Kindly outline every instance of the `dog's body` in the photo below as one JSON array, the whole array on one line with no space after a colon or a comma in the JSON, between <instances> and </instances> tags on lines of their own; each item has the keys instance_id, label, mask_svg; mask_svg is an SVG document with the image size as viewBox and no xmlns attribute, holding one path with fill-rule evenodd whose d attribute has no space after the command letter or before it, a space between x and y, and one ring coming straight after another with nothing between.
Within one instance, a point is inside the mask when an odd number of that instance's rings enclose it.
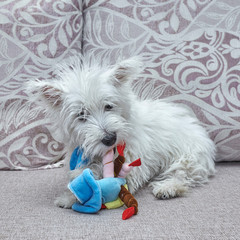
<instances>
[{"instance_id":1,"label":"dog's body","mask_svg":"<svg viewBox=\"0 0 240 240\"><path fill-rule=\"evenodd\" d=\"M54 81L41 81L31 82L31 89L46 108L46 112L54 117L58 127L62 129L67 151L66 159L69 160L73 150L79 145L84 151L84 156L90 159L88 166L93 172L96 178L102 178L102 156L110 149L120 143L126 142L126 148L124 154L129 163L141 157L142 167L134 168L127 179L129 189L133 193L143 186L148 183L157 198L170 198L184 195L189 187L203 184L208 181L208 177L214 174L214 168L215 146L197 120L188 110L180 106L160 100L141 100L131 91L131 83L141 71L141 64L135 57L108 68L90 68L81 65L80 61L74 61L68 65L64 65L57 73L58 79ZM75 200L70 194L66 194L56 200L56 205L63 207L70 207ZM78 176L84 169L77 169L71 172L71 178Z\"/></svg>"}]
</instances>

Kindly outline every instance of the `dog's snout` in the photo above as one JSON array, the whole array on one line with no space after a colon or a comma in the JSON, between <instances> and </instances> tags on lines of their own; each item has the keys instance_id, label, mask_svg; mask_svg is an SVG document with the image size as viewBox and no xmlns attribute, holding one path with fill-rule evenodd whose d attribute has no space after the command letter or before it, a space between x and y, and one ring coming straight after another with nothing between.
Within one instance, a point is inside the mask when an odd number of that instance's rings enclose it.
<instances>
[{"instance_id":1,"label":"dog's snout","mask_svg":"<svg viewBox=\"0 0 240 240\"><path fill-rule=\"evenodd\" d=\"M102 143L107 146L111 146L115 144L117 137L116 133L109 133L111 134L107 134L102 140Z\"/></svg>"}]
</instances>

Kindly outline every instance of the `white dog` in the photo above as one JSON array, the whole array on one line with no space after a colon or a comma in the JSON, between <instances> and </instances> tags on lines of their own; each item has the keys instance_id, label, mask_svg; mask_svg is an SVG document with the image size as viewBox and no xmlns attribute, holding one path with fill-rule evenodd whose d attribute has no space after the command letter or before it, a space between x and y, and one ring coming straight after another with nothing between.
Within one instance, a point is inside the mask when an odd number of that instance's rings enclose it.
<instances>
[{"instance_id":1,"label":"white dog","mask_svg":"<svg viewBox=\"0 0 240 240\"><path fill-rule=\"evenodd\" d=\"M154 195L158 198L163 199L181 196L191 187L206 183L208 179L215 171L214 166L215 146L204 129L190 111L180 106L161 100L140 100L131 89L132 80L136 79L142 70L142 63L136 58L129 59L108 67L88 66L75 58L59 67L56 73L56 80L40 81L30 81L29 85L37 101L42 104L58 128L62 131L67 153L65 158L69 160L74 149L79 146L83 149L85 157L89 157L90 161L87 167L92 170L96 178L102 178L102 156L114 146L120 143L126 142L125 156L129 163L141 157L142 166L133 169L127 179L129 189L133 193L147 183L151 187ZM69 192L58 198L55 203L60 207L69 208L74 203L75 199ZM72 179L82 173L83 169L76 169L71 174Z\"/></svg>"}]
</instances>

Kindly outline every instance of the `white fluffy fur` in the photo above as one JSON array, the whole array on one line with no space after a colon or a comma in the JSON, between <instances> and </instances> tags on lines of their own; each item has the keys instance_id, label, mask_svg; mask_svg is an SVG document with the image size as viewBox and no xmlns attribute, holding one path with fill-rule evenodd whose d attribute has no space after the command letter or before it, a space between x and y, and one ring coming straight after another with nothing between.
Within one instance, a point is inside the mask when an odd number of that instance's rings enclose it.
<instances>
[{"instance_id":1,"label":"white fluffy fur","mask_svg":"<svg viewBox=\"0 0 240 240\"><path fill-rule=\"evenodd\" d=\"M111 147L105 146L101 141L107 133L116 132L117 138L116 145L124 141L126 144L125 155L128 162L141 158L143 166L134 168L127 179L129 188L133 193L146 184L150 186L155 196L162 199L182 196L190 187L206 183L208 179L215 171L214 166L215 146L204 129L193 115L186 108L161 100L140 100L131 89L131 82L142 72L142 63L136 58L129 59L108 67L91 66L74 57L69 62L60 66L56 72L56 79L49 81L32 81L28 84L30 91L34 93L32 97L44 106L48 115L62 132L63 138L66 145L66 160L69 160L73 149L79 146L83 148L85 153L91 160L87 167L91 168L97 178L102 178L102 169L101 158ZM70 193L66 193L55 201L57 205L66 208L71 207L74 200ZM78 168L71 173L71 178L78 176L83 170ZM78 113L83 111L85 119L79 119ZM109 104L113 107L109 112L104 108Z\"/></svg>"}]
</instances>

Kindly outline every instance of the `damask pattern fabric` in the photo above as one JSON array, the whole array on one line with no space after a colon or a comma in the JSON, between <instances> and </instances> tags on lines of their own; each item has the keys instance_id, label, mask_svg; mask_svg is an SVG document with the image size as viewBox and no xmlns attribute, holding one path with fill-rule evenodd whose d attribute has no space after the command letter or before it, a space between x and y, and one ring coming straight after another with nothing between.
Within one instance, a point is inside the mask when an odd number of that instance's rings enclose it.
<instances>
[{"instance_id":1,"label":"damask pattern fabric","mask_svg":"<svg viewBox=\"0 0 240 240\"><path fill-rule=\"evenodd\" d=\"M45 120L41 109L35 105L28 102L28 97L24 91L24 82L29 79L34 78L47 78L51 77L52 67L58 62L70 55L81 52L82 27L83 23L82 18L82 0L21 0L17 1L13 0L2 0L0 3L0 109L0 169L23 169L50 168L61 164L60 160L63 154L63 145L56 141L49 131L49 123Z\"/></svg>"},{"instance_id":2,"label":"damask pattern fabric","mask_svg":"<svg viewBox=\"0 0 240 240\"><path fill-rule=\"evenodd\" d=\"M101 61L114 63L116 59L137 55L143 56L147 67L142 78L137 80L134 84L134 89L141 98L163 98L189 106L209 131L218 148L218 161L225 160L240 160L240 17L240 5L239 0L226 1L222 0L167 0L163 1L153 0L58 0L1 0L0 5L0 68L1 72L0 81L0 169L30 169L47 168L61 165L60 160L63 154L63 146L50 133L48 121L44 119L44 115L39 107L28 102L28 97L24 90L24 82L31 78L51 78L54 65L69 56L83 51L83 54L92 54Z\"/></svg>"},{"instance_id":3,"label":"damask pattern fabric","mask_svg":"<svg viewBox=\"0 0 240 240\"><path fill-rule=\"evenodd\" d=\"M83 53L91 54L106 62L112 63L121 58L137 55L143 56L147 68L142 77L134 83L134 90L143 98L165 98L171 101L184 104L190 107L210 133L218 148L218 154L217 161L226 160L240 160L240 23L240 4L239 0L226 1L222 0L179 0L175 1L169 0L162 1L154 0L114 0L106 1L86 0L84 6L84 30Z\"/></svg>"}]
</instances>

